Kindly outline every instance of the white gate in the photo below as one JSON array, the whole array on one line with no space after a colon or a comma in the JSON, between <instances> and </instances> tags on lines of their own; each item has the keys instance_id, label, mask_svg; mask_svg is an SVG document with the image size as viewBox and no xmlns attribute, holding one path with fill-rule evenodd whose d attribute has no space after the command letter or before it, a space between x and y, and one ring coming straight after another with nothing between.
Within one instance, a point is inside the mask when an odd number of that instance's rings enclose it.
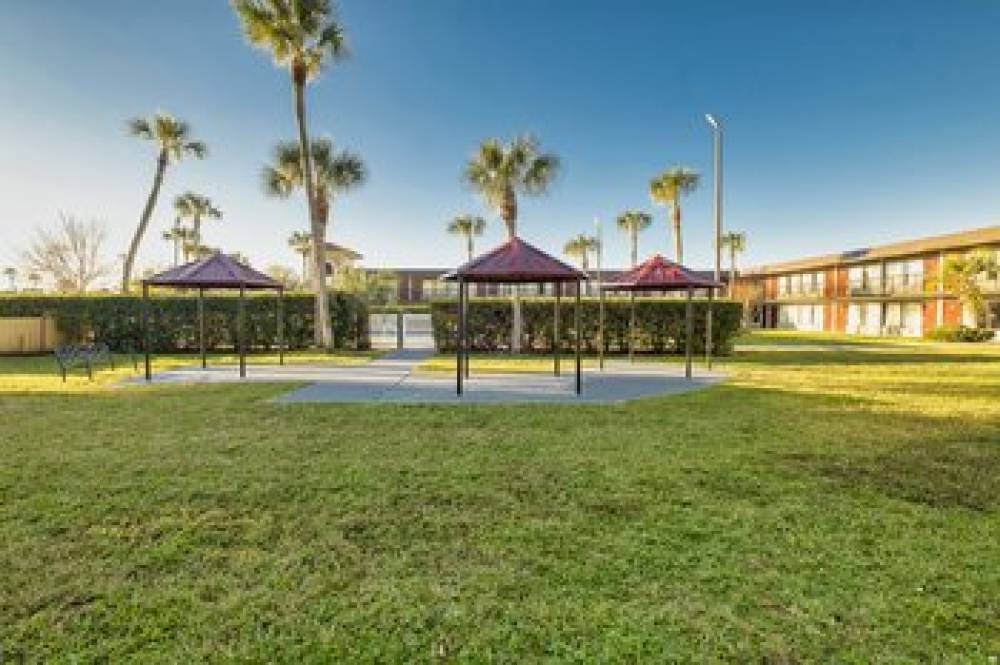
<instances>
[{"instance_id":1,"label":"white gate","mask_svg":"<svg viewBox=\"0 0 1000 665\"><path fill-rule=\"evenodd\" d=\"M369 335L372 349L397 349L401 348L416 349L434 349L434 341L431 315L427 313L378 313L369 315Z\"/></svg>"},{"instance_id":2,"label":"white gate","mask_svg":"<svg viewBox=\"0 0 1000 665\"><path fill-rule=\"evenodd\" d=\"M399 316L395 313L374 313L369 315L369 336L372 349L394 349L399 348Z\"/></svg>"},{"instance_id":3,"label":"white gate","mask_svg":"<svg viewBox=\"0 0 1000 665\"><path fill-rule=\"evenodd\" d=\"M430 313L404 313L402 317L402 328L403 348L422 349L431 349L435 347L433 334L432 319Z\"/></svg>"}]
</instances>

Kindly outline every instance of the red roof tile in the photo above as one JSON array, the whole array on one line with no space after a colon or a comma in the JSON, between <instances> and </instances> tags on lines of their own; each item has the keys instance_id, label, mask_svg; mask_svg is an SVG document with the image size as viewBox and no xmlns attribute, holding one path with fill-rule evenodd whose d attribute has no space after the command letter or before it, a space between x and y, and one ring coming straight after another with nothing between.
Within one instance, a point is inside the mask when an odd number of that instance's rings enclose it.
<instances>
[{"instance_id":1,"label":"red roof tile","mask_svg":"<svg viewBox=\"0 0 1000 665\"><path fill-rule=\"evenodd\" d=\"M283 285L272 278L221 253L216 254L170 269L144 280L143 283L153 286L161 286L228 289L238 289L241 285L249 289L279 289Z\"/></svg>"},{"instance_id":2,"label":"red roof tile","mask_svg":"<svg viewBox=\"0 0 1000 665\"><path fill-rule=\"evenodd\" d=\"M461 279L470 282L515 283L530 282L567 282L585 279L585 275L580 271L517 237L515 237L490 251L466 263L444 277L449 280Z\"/></svg>"},{"instance_id":3,"label":"red roof tile","mask_svg":"<svg viewBox=\"0 0 1000 665\"><path fill-rule=\"evenodd\" d=\"M691 288L702 288L721 287L721 284L699 276L693 271L679 264L667 260L661 254L656 254L634 268L619 275L613 283L604 284L603 288L609 290L637 291L644 290L677 290Z\"/></svg>"}]
</instances>

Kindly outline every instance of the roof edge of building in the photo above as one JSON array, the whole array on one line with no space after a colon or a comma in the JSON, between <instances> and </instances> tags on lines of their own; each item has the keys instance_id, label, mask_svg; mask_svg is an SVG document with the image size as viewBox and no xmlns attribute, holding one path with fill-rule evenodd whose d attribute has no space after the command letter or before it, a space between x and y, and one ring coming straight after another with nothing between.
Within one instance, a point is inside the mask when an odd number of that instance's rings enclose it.
<instances>
[{"instance_id":1,"label":"roof edge of building","mask_svg":"<svg viewBox=\"0 0 1000 665\"><path fill-rule=\"evenodd\" d=\"M757 276L771 274L777 274L859 263L878 259L899 258L937 251L968 248L994 243L1000 243L1000 225L993 225L962 231L891 243L841 252L785 261L763 264L746 268L739 271L741 276Z\"/></svg>"}]
</instances>

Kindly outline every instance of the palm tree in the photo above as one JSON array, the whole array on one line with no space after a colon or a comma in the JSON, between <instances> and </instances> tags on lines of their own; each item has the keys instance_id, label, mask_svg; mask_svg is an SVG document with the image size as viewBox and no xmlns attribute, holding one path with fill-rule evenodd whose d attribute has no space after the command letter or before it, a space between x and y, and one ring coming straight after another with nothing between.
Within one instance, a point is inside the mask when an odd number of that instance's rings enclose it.
<instances>
[{"instance_id":1,"label":"palm tree","mask_svg":"<svg viewBox=\"0 0 1000 665\"><path fill-rule=\"evenodd\" d=\"M634 210L627 210L619 215L617 219L617 225L619 229L629 234L631 254L631 267L638 265L638 234L649 227L652 222L652 216L642 211Z\"/></svg>"},{"instance_id":2,"label":"palm tree","mask_svg":"<svg viewBox=\"0 0 1000 665\"><path fill-rule=\"evenodd\" d=\"M540 153L537 141L529 136L521 136L505 145L500 139L490 138L481 142L472 158L466 164L462 178L483 196L488 205L497 210L505 225L509 239L513 239L517 234L518 195L540 195L545 193L559 170L559 158L551 153ZM513 322L511 352L518 353L521 347L521 311L519 294L515 287L512 303Z\"/></svg>"},{"instance_id":3,"label":"palm tree","mask_svg":"<svg viewBox=\"0 0 1000 665\"><path fill-rule=\"evenodd\" d=\"M223 215L208 197L189 191L174 198L174 211L180 219L191 219L192 223L193 241L198 245L202 244L201 225L203 219L221 219Z\"/></svg>"},{"instance_id":4,"label":"palm tree","mask_svg":"<svg viewBox=\"0 0 1000 665\"><path fill-rule=\"evenodd\" d=\"M670 205L672 209L672 222L675 250L675 260L679 263L683 263L683 248L681 234L681 210L680 201L683 196L691 193L697 188L699 181L699 173L682 166L675 166L665 171L650 181L650 194L653 201L664 205Z\"/></svg>"},{"instance_id":5,"label":"palm tree","mask_svg":"<svg viewBox=\"0 0 1000 665\"><path fill-rule=\"evenodd\" d=\"M193 228L180 225L180 218L177 218L173 227L167 231L163 232L163 239L173 244L174 260L174 266L178 265L182 262L187 263L190 261L192 254L197 254L200 245L196 242Z\"/></svg>"},{"instance_id":6,"label":"palm tree","mask_svg":"<svg viewBox=\"0 0 1000 665\"><path fill-rule=\"evenodd\" d=\"M329 220L331 205L336 196L363 184L366 178L365 167L359 155L346 151L336 152L330 139L323 138L314 140L311 145L311 162L314 168L314 179L312 187L316 202L315 208L318 218L321 237L325 237ZM278 143L274 150L273 163L265 167L263 173L264 190L268 195L283 198L290 196L295 189L304 187L306 181L298 144L293 141ZM318 271L325 288L326 257L324 240L323 260L319 266L314 266L314 271ZM316 246L312 243L309 250Z\"/></svg>"},{"instance_id":7,"label":"palm tree","mask_svg":"<svg viewBox=\"0 0 1000 665\"><path fill-rule=\"evenodd\" d=\"M720 239L720 243L722 247L728 247L730 256L730 273L728 291L731 298L735 286L736 270L736 256L746 250L746 244L747 238L744 232L731 231L722 235Z\"/></svg>"},{"instance_id":8,"label":"palm tree","mask_svg":"<svg viewBox=\"0 0 1000 665\"><path fill-rule=\"evenodd\" d=\"M312 242L311 236L308 232L296 231L287 239L288 246L301 256L302 264L302 276L301 280L303 285L307 282L308 268L308 257L311 251Z\"/></svg>"},{"instance_id":9,"label":"palm tree","mask_svg":"<svg viewBox=\"0 0 1000 665\"><path fill-rule=\"evenodd\" d=\"M14 267L10 266L5 268L3 272L8 279L9 283L9 291L16 291L16 279L17 271Z\"/></svg>"},{"instance_id":10,"label":"palm tree","mask_svg":"<svg viewBox=\"0 0 1000 665\"><path fill-rule=\"evenodd\" d=\"M981 277L985 274L996 272L1000 267L994 255L984 251L975 251L968 254L951 256L946 259L942 267L943 279L941 286L971 310L975 320L974 326L978 327L986 317L987 310L981 282Z\"/></svg>"},{"instance_id":11,"label":"palm tree","mask_svg":"<svg viewBox=\"0 0 1000 665\"><path fill-rule=\"evenodd\" d=\"M184 229L181 225L180 218L177 217L173 226L168 230L163 232L162 239L172 244L173 250L173 266L177 267L180 263L180 254L181 246L183 241Z\"/></svg>"},{"instance_id":12,"label":"palm tree","mask_svg":"<svg viewBox=\"0 0 1000 665\"><path fill-rule=\"evenodd\" d=\"M581 268L585 275L589 270L589 257L592 252L596 253L599 248L599 242L596 237L583 234L579 234L566 242L563 249L564 253L570 256L580 258Z\"/></svg>"},{"instance_id":13,"label":"palm tree","mask_svg":"<svg viewBox=\"0 0 1000 665\"><path fill-rule=\"evenodd\" d=\"M543 195L558 172L559 158L552 153L540 153L537 141L530 136L522 136L505 145L501 140L493 138L483 141L465 167L464 180L479 192L490 206L498 211L506 227L509 239L517 236L518 195Z\"/></svg>"},{"instance_id":14,"label":"palm tree","mask_svg":"<svg viewBox=\"0 0 1000 665\"><path fill-rule=\"evenodd\" d=\"M233 0L233 6L242 23L248 42L270 52L276 65L288 68L292 82L293 104L298 133L298 146L301 163L300 168L310 214L310 230L312 238L313 284L316 295L316 318L320 325L314 326L318 346L333 347L333 335L325 277L325 229L315 190L312 159L305 107L305 85L319 75L328 63L345 58L348 52L343 29L335 17L329 0Z\"/></svg>"},{"instance_id":15,"label":"palm tree","mask_svg":"<svg viewBox=\"0 0 1000 665\"><path fill-rule=\"evenodd\" d=\"M131 135L144 140L155 142L158 148L158 153L153 185L141 214L138 226L130 244L123 263L122 292L127 293L130 287L132 273L139 245L146 231L157 200L167 166L170 162L177 162L188 154L200 159L208 153L205 143L190 139L190 128L187 123L164 113L156 113L151 119L135 118L129 121L128 130Z\"/></svg>"},{"instance_id":16,"label":"palm tree","mask_svg":"<svg viewBox=\"0 0 1000 665\"><path fill-rule=\"evenodd\" d=\"M448 223L447 230L449 234L463 236L466 238L467 260L471 261L474 254L474 236L481 236L485 229L486 221L481 217L468 214L463 214L456 217Z\"/></svg>"}]
</instances>

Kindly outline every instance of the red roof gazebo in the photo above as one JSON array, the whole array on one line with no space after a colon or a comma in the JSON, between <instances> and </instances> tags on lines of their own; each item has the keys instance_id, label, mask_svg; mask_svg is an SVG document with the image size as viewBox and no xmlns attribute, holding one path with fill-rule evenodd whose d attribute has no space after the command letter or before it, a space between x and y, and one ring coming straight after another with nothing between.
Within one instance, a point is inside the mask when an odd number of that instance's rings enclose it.
<instances>
[{"instance_id":1,"label":"red roof gazebo","mask_svg":"<svg viewBox=\"0 0 1000 665\"><path fill-rule=\"evenodd\" d=\"M468 347L466 337L467 284L479 283L523 284L528 283L554 283L556 295L553 338L554 374L559 375L559 310L562 285L571 282L576 283L575 295L576 301L574 313L575 331L576 394L582 391L580 344L580 281L586 278L582 272L515 236L490 251L471 260L444 276L446 280L459 282L458 338L457 342L456 387L457 393L461 396L463 389L463 378L469 375Z\"/></svg>"},{"instance_id":2,"label":"red roof gazebo","mask_svg":"<svg viewBox=\"0 0 1000 665\"><path fill-rule=\"evenodd\" d=\"M209 256L165 271L143 280L145 369L145 379L151 381L150 344L150 321L148 300L150 287L196 288L198 292L199 344L203 369L207 366L205 339L204 310L204 289L239 290L238 327L238 348L240 359L240 378L246 377L245 310L245 293L247 289L255 290L272 289L278 292L277 313L277 339L279 355L279 363L283 365L284 336L283 285L270 277L219 252Z\"/></svg>"},{"instance_id":3,"label":"red roof gazebo","mask_svg":"<svg viewBox=\"0 0 1000 665\"><path fill-rule=\"evenodd\" d=\"M656 254L645 261L619 276L615 282L603 284L602 289L610 291L629 291L631 296L630 329L630 338L629 353L632 359L635 340L635 292L644 291L687 291L686 318L686 326L685 373L687 378L691 378L693 323L692 297L694 289L707 289L709 296L708 320L709 324L706 346L706 359L711 357L711 303L714 290L721 287L720 283L706 279L680 264L669 261L660 254ZM603 328L601 334L603 339Z\"/></svg>"}]
</instances>

